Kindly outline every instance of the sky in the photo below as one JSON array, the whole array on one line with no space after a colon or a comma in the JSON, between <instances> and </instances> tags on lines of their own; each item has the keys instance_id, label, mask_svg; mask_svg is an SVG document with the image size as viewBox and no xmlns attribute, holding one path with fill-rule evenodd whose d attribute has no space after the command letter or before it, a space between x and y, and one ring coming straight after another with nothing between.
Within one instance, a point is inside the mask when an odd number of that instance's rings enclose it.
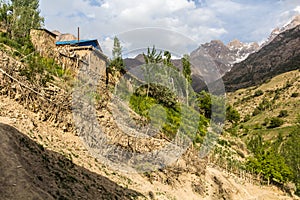
<instances>
[{"instance_id":1,"label":"sky","mask_svg":"<svg viewBox=\"0 0 300 200\"><path fill-rule=\"evenodd\" d=\"M178 55L192 51L198 46L211 40L217 39L223 41L225 44L234 39L237 39L243 42L261 42L267 39L269 35L274 28L282 26L291 20L293 16L300 13L300 0L146 0L45 0L40 0L40 6L41 14L45 19L45 28L52 30L58 30L63 33L69 33L77 35L77 27L80 27L80 33L81 39L98 39L104 53L110 57L113 44L114 35L120 38L123 48L124 54L130 54L141 49L154 45L160 49L166 49Z\"/></svg>"}]
</instances>

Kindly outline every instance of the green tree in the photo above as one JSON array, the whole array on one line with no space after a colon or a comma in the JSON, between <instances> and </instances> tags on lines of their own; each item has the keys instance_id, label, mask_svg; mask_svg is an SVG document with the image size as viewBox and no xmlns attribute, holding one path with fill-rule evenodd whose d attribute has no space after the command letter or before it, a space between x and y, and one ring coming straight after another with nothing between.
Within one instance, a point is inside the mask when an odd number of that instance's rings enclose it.
<instances>
[{"instance_id":1,"label":"green tree","mask_svg":"<svg viewBox=\"0 0 300 200\"><path fill-rule=\"evenodd\" d=\"M179 71L179 69L175 67L173 63L171 61L171 53L168 51L164 51L164 55L163 62L164 65L169 67L177 71Z\"/></svg>"},{"instance_id":2,"label":"green tree","mask_svg":"<svg viewBox=\"0 0 300 200\"><path fill-rule=\"evenodd\" d=\"M191 68L190 59L188 55L186 53L181 60L182 61L183 71L182 71L186 81L186 99L187 97L186 102L186 103L188 107L189 97L189 85L190 85L192 81L191 76Z\"/></svg>"},{"instance_id":3,"label":"green tree","mask_svg":"<svg viewBox=\"0 0 300 200\"><path fill-rule=\"evenodd\" d=\"M212 104L211 95L208 93L204 91L201 91L198 95L197 99L199 110L200 108L200 113L204 115L207 118L211 118L212 110L211 111Z\"/></svg>"},{"instance_id":4,"label":"green tree","mask_svg":"<svg viewBox=\"0 0 300 200\"><path fill-rule=\"evenodd\" d=\"M192 82L191 73L191 66L190 59L189 55L185 54L182 59L183 73L184 76L187 80L189 84Z\"/></svg>"},{"instance_id":5,"label":"green tree","mask_svg":"<svg viewBox=\"0 0 300 200\"><path fill-rule=\"evenodd\" d=\"M112 53L113 58L109 65L109 69L111 73L112 72L115 71L115 70L123 73L125 70L125 64L122 57L122 47L118 38L116 37L114 37L114 44L113 48Z\"/></svg>"},{"instance_id":6,"label":"green tree","mask_svg":"<svg viewBox=\"0 0 300 200\"><path fill-rule=\"evenodd\" d=\"M118 38L115 36L114 39L114 44L112 52L113 59L122 58L122 47L120 42Z\"/></svg>"},{"instance_id":7,"label":"green tree","mask_svg":"<svg viewBox=\"0 0 300 200\"><path fill-rule=\"evenodd\" d=\"M252 137L247 144L248 149L256 155L259 155L263 153L264 149L263 143L263 139L261 134L260 134L256 136L254 136Z\"/></svg>"},{"instance_id":8,"label":"green tree","mask_svg":"<svg viewBox=\"0 0 300 200\"><path fill-rule=\"evenodd\" d=\"M151 74L151 68L155 67L157 66L152 66L163 62L162 56L162 52L160 51L158 54L155 48L155 46L154 45L151 51L149 47L148 46L147 53L148 54L143 53L143 55L146 65L144 66L145 70L145 78L148 79L147 82L147 91L146 93L148 98L150 87L150 77L154 74Z\"/></svg>"},{"instance_id":9,"label":"green tree","mask_svg":"<svg viewBox=\"0 0 300 200\"><path fill-rule=\"evenodd\" d=\"M267 150L269 151L264 151L263 154L257 154L254 158L250 158L247 163L247 167L258 174L262 174L263 178L268 181L268 185L271 182L278 183L282 184L290 180L292 176L292 173L289 167L285 162L283 157L274 152L275 151Z\"/></svg>"},{"instance_id":10,"label":"green tree","mask_svg":"<svg viewBox=\"0 0 300 200\"><path fill-rule=\"evenodd\" d=\"M11 14L12 7L11 5L6 3L2 0L0 2L0 28L6 31L6 32L10 32L11 28L11 24L12 12Z\"/></svg>"},{"instance_id":11,"label":"green tree","mask_svg":"<svg viewBox=\"0 0 300 200\"><path fill-rule=\"evenodd\" d=\"M300 153L299 155L300 149L300 125L297 125L295 129L290 133L287 139L283 144L281 150L281 154L285 159L286 163L291 167L293 174L293 181L296 185L297 191L296 189L296 194L300 196Z\"/></svg>"},{"instance_id":12,"label":"green tree","mask_svg":"<svg viewBox=\"0 0 300 200\"><path fill-rule=\"evenodd\" d=\"M143 53L143 56L146 64L157 64L163 62L162 56L162 52L160 51L158 54L155 48L155 47L154 45L151 51L149 47L148 46L147 53L148 54Z\"/></svg>"},{"instance_id":13,"label":"green tree","mask_svg":"<svg viewBox=\"0 0 300 200\"><path fill-rule=\"evenodd\" d=\"M257 174L260 174L266 180L270 183L270 182L283 184L291 179L293 175L291 169L285 161L285 157L280 154L278 150L283 139L281 135L278 135L278 140L273 143L268 142L264 142L261 134L257 135L258 136L253 136L247 144L248 149L255 155L248 158L247 165L248 170Z\"/></svg>"},{"instance_id":14,"label":"green tree","mask_svg":"<svg viewBox=\"0 0 300 200\"><path fill-rule=\"evenodd\" d=\"M22 43L28 42L29 40L30 29L34 29L41 28L44 22L44 18L40 16L39 5L39 0L12 0L8 2L10 3L1 2L1 21L5 24L7 33L10 38L18 41Z\"/></svg>"},{"instance_id":15,"label":"green tree","mask_svg":"<svg viewBox=\"0 0 300 200\"><path fill-rule=\"evenodd\" d=\"M240 120L240 115L237 110L235 110L230 104L228 107L227 105L226 112L226 118L229 122L237 124L235 123L238 123Z\"/></svg>"}]
</instances>

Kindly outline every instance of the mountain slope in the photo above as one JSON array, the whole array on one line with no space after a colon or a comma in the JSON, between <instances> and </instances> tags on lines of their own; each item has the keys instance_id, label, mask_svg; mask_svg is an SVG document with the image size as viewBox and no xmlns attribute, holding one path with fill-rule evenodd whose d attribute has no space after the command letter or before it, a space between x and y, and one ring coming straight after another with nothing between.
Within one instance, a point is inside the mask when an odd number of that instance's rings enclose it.
<instances>
[{"instance_id":1,"label":"mountain slope","mask_svg":"<svg viewBox=\"0 0 300 200\"><path fill-rule=\"evenodd\" d=\"M267 45L262 48L257 52L252 54L245 60L240 63L234 65L230 72L226 73L223 78L224 83L227 91L234 91L238 89L260 84L269 79L279 74L299 68L300 64L300 25L292 29L290 29L281 33L277 36Z\"/></svg>"},{"instance_id":2,"label":"mountain slope","mask_svg":"<svg viewBox=\"0 0 300 200\"><path fill-rule=\"evenodd\" d=\"M260 85L247 88L240 89L227 95L229 102L241 115L241 120L239 124L233 128L228 129L232 136L243 140L247 144L248 142L248 148L251 152L251 145L249 146L250 140L253 145L253 138L262 137L262 150L266 152L274 151L277 156L275 160L279 160L280 155L292 172L293 174L290 181L294 183L290 185L290 193L300 194L300 181L299 177L300 173L299 165L300 161L299 157L300 125L300 97L299 93L300 89L300 70L295 70L275 76L267 82ZM260 149L257 145L255 149ZM279 169L276 173L281 173ZM263 155L263 153L259 153L259 155Z\"/></svg>"},{"instance_id":3,"label":"mountain slope","mask_svg":"<svg viewBox=\"0 0 300 200\"><path fill-rule=\"evenodd\" d=\"M45 148L11 126L0 123L0 183L0 189L1 199L5 200L14 199L16 200L21 199L131 199L141 195L140 193L121 187L107 178L89 171L86 169L76 165L69 159L62 155Z\"/></svg>"}]
</instances>

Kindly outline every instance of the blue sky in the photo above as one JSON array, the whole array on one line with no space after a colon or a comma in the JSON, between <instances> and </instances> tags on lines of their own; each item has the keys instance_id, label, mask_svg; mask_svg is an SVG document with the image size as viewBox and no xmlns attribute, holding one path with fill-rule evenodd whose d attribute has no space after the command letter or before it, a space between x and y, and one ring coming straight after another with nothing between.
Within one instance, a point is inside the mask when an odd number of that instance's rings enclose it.
<instances>
[{"instance_id":1,"label":"blue sky","mask_svg":"<svg viewBox=\"0 0 300 200\"><path fill-rule=\"evenodd\" d=\"M152 1L139 0L41 0L40 3L41 14L45 17L45 27L51 30L58 30L64 33L71 33L76 35L77 27L81 27L81 37L86 39L89 38L95 38L99 39L102 48L106 54L110 54L112 46L112 38L126 32L132 33L131 38L127 36L128 41L122 40L125 49L131 45L137 38L140 42L145 41L145 45L148 45L147 41L152 40L151 37L156 38L163 34L159 29L172 31L177 34L193 40L194 44L199 45L214 39L219 39L226 43L234 39L238 39L244 42L260 42L266 39L274 28L282 26L290 20L295 15L300 13L300 0L150 0ZM133 34L134 30L138 30L149 27L154 27L158 30L156 34ZM163 45L163 43L170 43L170 41L161 39L156 41ZM176 37L176 42L179 43L183 37ZM137 46L142 47L142 43Z\"/></svg>"}]
</instances>

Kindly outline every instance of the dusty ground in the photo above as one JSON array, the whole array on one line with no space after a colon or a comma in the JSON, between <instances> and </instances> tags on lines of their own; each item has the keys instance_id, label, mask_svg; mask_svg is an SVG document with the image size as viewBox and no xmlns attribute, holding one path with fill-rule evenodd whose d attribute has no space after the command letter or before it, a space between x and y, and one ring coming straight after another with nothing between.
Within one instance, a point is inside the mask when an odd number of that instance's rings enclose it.
<instances>
[{"instance_id":1,"label":"dusty ground","mask_svg":"<svg viewBox=\"0 0 300 200\"><path fill-rule=\"evenodd\" d=\"M3 96L0 96L0 123L4 123L0 125L0 145L1 149L0 160L0 178L0 196L5 199L52 199L62 196L66 199L141 199L180 199L194 200L203 199L208 200L213 199L227 199L238 200L242 199L271 200L275 200L292 199L276 188L272 187L263 187L253 184L248 183L219 169L212 167L207 167L205 176L202 180L194 174L182 173L173 184L167 184L155 179L150 182L146 176L138 174L128 174L121 172L117 172L102 164L90 155L79 138L72 133L60 130L53 125L38 120L38 116L24 108L14 101ZM162 177L165 175L157 173Z\"/></svg>"}]
</instances>

